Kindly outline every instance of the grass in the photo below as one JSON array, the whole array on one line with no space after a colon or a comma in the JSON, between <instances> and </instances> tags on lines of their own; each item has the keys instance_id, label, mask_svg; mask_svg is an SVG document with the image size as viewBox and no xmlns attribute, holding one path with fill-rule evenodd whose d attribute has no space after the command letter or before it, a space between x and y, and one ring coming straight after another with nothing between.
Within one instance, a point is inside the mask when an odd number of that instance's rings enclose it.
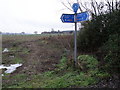
<instances>
[{"instance_id":1,"label":"grass","mask_svg":"<svg viewBox=\"0 0 120 90\"><path fill-rule=\"evenodd\" d=\"M18 75L13 77L18 79L17 80L21 79L23 80L24 81L19 80L21 81L13 82L11 86L10 84L7 88L25 88L23 87L28 88L65 88L67 87L80 86L78 87L82 86L86 86L96 83L96 82L95 78L88 76L90 75L84 75L86 74L81 72L79 75L77 72L67 72L63 74L65 75L60 76L51 71L52 72L48 71L50 72L46 72L40 75L37 75L33 76L33 79L29 81L26 81L22 79L25 79L28 77L26 77L24 78L24 75Z\"/></svg>"},{"instance_id":2,"label":"grass","mask_svg":"<svg viewBox=\"0 0 120 90\"><path fill-rule=\"evenodd\" d=\"M2 58L6 60L2 61L2 63L6 65L19 63L23 63L24 62L22 58L16 54L15 56L10 58L8 55L2 55L3 57Z\"/></svg>"},{"instance_id":3,"label":"grass","mask_svg":"<svg viewBox=\"0 0 120 90\"><path fill-rule=\"evenodd\" d=\"M98 60L92 56L88 55L80 55L78 58L78 68L84 71L88 71L97 69L98 67Z\"/></svg>"},{"instance_id":4,"label":"grass","mask_svg":"<svg viewBox=\"0 0 120 90\"><path fill-rule=\"evenodd\" d=\"M14 81L8 85L8 84L4 87L11 88L61 88L80 87L84 87L95 84L99 81L99 77L101 78L109 76L107 75L109 74L102 73L97 70L97 69L87 72L88 73L81 71L77 71L77 70L75 71L71 68L66 69L66 61L67 61L66 57L63 57L61 60L60 64L58 64L58 68L56 70L52 71L45 72L41 74L37 75L28 76L23 74L19 74L12 77L12 79L17 79L17 81L12 80ZM30 81L29 79L30 77Z\"/></svg>"},{"instance_id":5,"label":"grass","mask_svg":"<svg viewBox=\"0 0 120 90\"><path fill-rule=\"evenodd\" d=\"M11 83L7 84L3 84L3 88L12 88L10 87L16 88L17 87L18 89L20 85L24 82L26 82L28 76L24 74L16 74L18 75L14 75L12 78L11 76ZM5 80L9 79L9 74L6 74L3 78L4 80L7 79Z\"/></svg>"},{"instance_id":6,"label":"grass","mask_svg":"<svg viewBox=\"0 0 120 90\"><path fill-rule=\"evenodd\" d=\"M23 58L20 55L28 55L29 54L29 49L26 48L23 48L18 46L17 47L11 47L11 48L8 48L9 52L11 55L10 55L6 53L1 56L4 56L2 57L4 61L3 62L4 64L16 64L16 63L23 63L24 61L23 60ZM13 56L13 58L11 58ZM10 57L11 56L11 57Z\"/></svg>"},{"instance_id":7,"label":"grass","mask_svg":"<svg viewBox=\"0 0 120 90\"><path fill-rule=\"evenodd\" d=\"M14 47L10 48L10 52L21 52L23 54L29 54L29 50L30 51L28 48L24 48L20 46L16 47Z\"/></svg>"},{"instance_id":8,"label":"grass","mask_svg":"<svg viewBox=\"0 0 120 90\"><path fill-rule=\"evenodd\" d=\"M10 62L15 64L18 63L23 63L23 60L21 58L17 57L16 57Z\"/></svg>"},{"instance_id":9,"label":"grass","mask_svg":"<svg viewBox=\"0 0 120 90\"><path fill-rule=\"evenodd\" d=\"M94 57L87 55L83 55L78 57L79 61L79 64L81 64L82 68L80 67L79 69L79 67L75 70L69 65L68 67L67 59L64 54L61 60L59 64L58 64L56 69L52 71L48 71L40 74L34 75L29 75L24 73L22 74L18 73L12 76L11 75L7 75L3 76L3 82L4 80L7 81L3 83L3 88L61 88L80 87L86 87L90 85L96 84L99 80L104 78L109 77L109 74L102 72L99 71L97 67L98 63L98 62ZM66 39L66 41L65 41L65 37L57 37L57 36L51 39L46 38L45 40L41 41L39 35L35 36L37 35L31 37L30 35L28 36L20 35L22 36L16 36L15 40L16 39L18 39L18 41L26 41L39 40L39 43L44 43L49 45L49 40L52 44L54 40L54 43L58 41L60 42L66 42L64 43L60 43L62 46L67 48L67 46L71 47L67 44L65 43L69 42L67 40L72 40L70 39ZM17 47L11 48L11 49L13 52L20 51L20 53L15 53L16 56L13 61L15 62L13 63L22 62L22 60L23 59L19 58L19 55L22 51L22 54L29 54L29 50L26 48L24 48L18 47L18 45L16 45ZM5 38L2 38L7 40L8 37L10 37L11 41L12 39L13 41L15 36L13 35L14 36L3 37ZM55 46L50 46L53 47L55 48ZM84 71L87 69L87 72ZM68 38L70 37L66 37Z\"/></svg>"}]
</instances>

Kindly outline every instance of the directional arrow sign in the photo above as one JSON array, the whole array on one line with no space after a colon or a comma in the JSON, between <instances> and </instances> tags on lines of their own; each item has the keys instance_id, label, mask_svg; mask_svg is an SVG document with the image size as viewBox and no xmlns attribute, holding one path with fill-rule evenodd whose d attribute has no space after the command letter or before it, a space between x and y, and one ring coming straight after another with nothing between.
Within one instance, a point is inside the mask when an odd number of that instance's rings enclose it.
<instances>
[{"instance_id":1,"label":"directional arrow sign","mask_svg":"<svg viewBox=\"0 0 120 90\"><path fill-rule=\"evenodd\" d=\"M65 23L74 23L74 14L62 14L61 19L62 22Z\"/></svg>"},{"instance_id":2,"label":"directional arrow sign","mask_svg":"<svg viewBox=\"0 0 120 90\"><path fill-rule=\"evenodd\" d=\"M84 12L82 13L78 13L76 17L76 20L77 22L89 20L89 13L88 12Z\"/></svg>"},{"instance_id":3,"label":"directional arrow sign","mask_svg":"<svg viewBox=\"0 0 120 90\"><path fill-rule=\"evenodd\" d=\"M73 18L75 18L75 14L62 14L61 19L62 22L65 23L75 23L75 19ZM76 22L85 21L89 20L89 13L88 12L85 12L81 13L77 13L76 18Z\"/></svg>"}]
</instances>

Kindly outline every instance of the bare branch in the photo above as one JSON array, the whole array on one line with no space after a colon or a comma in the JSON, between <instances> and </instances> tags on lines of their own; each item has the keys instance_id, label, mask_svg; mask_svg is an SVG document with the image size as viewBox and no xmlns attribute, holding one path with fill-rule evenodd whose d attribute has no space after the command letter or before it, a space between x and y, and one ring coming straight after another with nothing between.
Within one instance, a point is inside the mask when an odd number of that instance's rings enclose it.
<instances>
[{"instance_id":1,"label":"bare branch","mask_svg":"<svg viewBox=\"0 0 120 90\"><path fill-rule=\"evenodd\" d=\"M68 1L69 6L72 7L71 3Z\"/></svg>"},{"instance_id":2,"label":"bare branch","mask_svg":"<svg viewBox=\"0 0 120 90\"><path fill-rule=\"evenodd\" d=\"M112 12L111 7L111 2L110 2L107 0L106 0L107 4L106 4L110 12Z\"/></svg>"},{"instance_id":3,"label":"bare branch","mask_svg":"<svg viewBox=\"0 0 120 90\"><path fill-rule=\"evenodd\" d=\"M116 0L115 4L116 2L115 9L118 10L118 4L119 4L117 0Z\"/></svg>"},{"instance_id":4,"label":"bare branch","mask_svg":"<svg viewBox=\"0 0 120 90\"><path fill-rule=\"evenodd\" d=\"M65 2L61 2L65 7L71 11L72 11L72 9L68 7L68 6L63 3Z\"/></svg>"},{"instance_id":5,"label":"bare branch","mask_svg":"<svg viewBox=\"0 0 120 90\"><path fill-rule=\"evenodd\" d=\"M100 6L96 0L93 1L95 2L98 14L100 14Z\"/></svg>"},{"instance_id":6,"label":"bare branch","mask_svg":"<svg viewBox=\"0 0 120 90\"><path fill-rule=\"evenodd\" d=\"M91 1L91 5L94 11L95 15L97 15L97 12L94 1L92 0Z\"/></svg>"},{"instance_id":7,"label":"bare branch","mask_svg":"<svg viewBox=\"0 0 120 90\"><path fill-rule=\"evenodd\" d=\"M112 11L114 11L114 4L113 0L112 1Z\"/></svg>"},{"instance_id":8,"label":"bare branch","mask_svg":"<svg viewBox=\"0 0 120 90\"><path fill-rule=\"evenodd\" d=\"M83 11L81 7L82 6L86 11L87 9L88 8L84 6L82 2L77 2L81 5L80 6L79 8L82 13Z\"/></svg>"},{"instance_id":9,"label":"bare branch","mask_svg":"<svg viewBox=\"0 0 120 90\"><path fill-rule=\"evenodd\" d=\"M80 8L79 8L81 12L83 12L82 8L85 9L85 10L91 12L89 13L93 13L91 9L87 8L86 2L85 4L84 2L84 6L82 2L77 2L80 4Z\"/></svg>"}]
</instances>

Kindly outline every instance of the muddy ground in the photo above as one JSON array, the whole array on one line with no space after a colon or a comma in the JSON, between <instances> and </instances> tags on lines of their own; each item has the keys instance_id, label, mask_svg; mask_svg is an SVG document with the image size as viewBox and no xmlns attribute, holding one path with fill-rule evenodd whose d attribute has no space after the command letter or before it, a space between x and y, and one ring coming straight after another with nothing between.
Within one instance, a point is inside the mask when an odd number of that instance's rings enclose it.
<instances>
[{"instance_id":1,"label":"muddy ground","mask_svg":"<svg viewBox=\"0 0 120 90\"><path fill-rule=\"evenodd\" d=\"M60 60L64 54L65 55L67 56L67 59L69 59L73 58L73 45L70 43L73 43L73 35L59 35L51 36L53 35L45 36L36 35L30 36L31 35L27 36L26 35L20 36L13 35L11 36L3 36L2 41L3 39L2 45L2 49L7 48L8 48L9 52L3 53L2 56L2 64L6 65L11 64L21 63L23 64L21 67L17 68L17 70L10 74L4 76L2 81L3 87L11 86L15 84L14 82L24 81L24 78L26 79L25 81L31 81L32 76L35 75L41 74L44 72L53 70L57 68L57 64L59 64ZM97 84L92 86L88 86L88 88L94 88L107 87L112 88L119 87L120 81L117 75L116 75L112 78L110 78L103 80ZM25 78L26 77L28 78Z\"/></svg>"},{"instance_id":2,"label":"muddy ground","mask_svg":"<svg viewBox=\"0 0 120 90\"><path fill-rule=\"evenodd\" d=\"M17 68L18 69L9 75L9 80L3 80L3 85L4 83L6 84L11 82L10 76L11 77L17 74L19 74L34 75L42 73L46 71L54 70L59 62L63 55L68 51L69 56L73 55L70 53L71 47L69 44L73 37L70 35L61 35L59 36L44 36L46 37L37 36L25 37L25 35L22 39L22 36L3 36L2 49L7 48L8 48L9 52L3 53L2 58L2 64L6 65L11 64L15 64L15 62L18 63L15 60L20 59L21 59L21 61L19 60L17 61L23 64L21 67ZM18 59L15 59L16 58ZM13 61L14 59L14 62Z\"/></svg>"},{"instance_id":3,"label":"muddy ground","mask_svg":"<svg viewBox=\"0 0 120 90\"><path fill-rule=\"evenodd\" d=\"M15 59L15 57L19 57L23 60L22 64L23 63L22 67L21 67L16 71L13 73L24 73L22 72L32 74L34 73L35 74L49 70L53 70L55 67L55 65L59 63L59 61L64 53L65 51L65 50L69 49L68 52L70 49L70 45L68 44L71 40L70 39L73 37L69 36L54 36L42 37L42 38L40 37L36 39L36 38L34 35L32 39L28 41L27 38L25 41L23 37L23 41L21 38L21 41L17 38L13 40L12 38L7 37L3 37L3 49L5 48L12 49L14 49L6 53L3 53L3 58L2 63L5 64L12 64L11 61L10 56L14 56ZM9 39L6 39L4 42L4 38L7 38ZM28 52L26 53L25 54L25 49ZM68 41L67 39L68 37L69 39Z\"/></svg>"}]
</instances>

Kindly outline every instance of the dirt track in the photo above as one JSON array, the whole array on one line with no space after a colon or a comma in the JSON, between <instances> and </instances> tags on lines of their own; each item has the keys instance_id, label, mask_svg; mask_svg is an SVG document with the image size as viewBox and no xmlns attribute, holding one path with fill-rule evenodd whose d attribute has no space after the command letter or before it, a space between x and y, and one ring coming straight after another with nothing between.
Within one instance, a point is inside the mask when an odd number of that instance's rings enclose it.
<instances>
[{"instance_id":1,"label":"dirt track","mask_svg":"<svg viewBox=\"0 0 120 90\"><path fill-rule=\"evenodd\" d=\"M26 61L21 68L22 69L18 71L30 74L34 74L33 73L35 74L46 71L51 70L53 70L54 69L56 64L58 63L60 59L62 54L61 50L58 50L58 48L56 49L52 47L52 43L48 43L47 41L43 41L39 40L39 41L28 42L23 44L23 46L25 45L29 50L30 48L30 53L27 57L26 55L26 59L25 57Z\"/></svg>"}]
</instances>

